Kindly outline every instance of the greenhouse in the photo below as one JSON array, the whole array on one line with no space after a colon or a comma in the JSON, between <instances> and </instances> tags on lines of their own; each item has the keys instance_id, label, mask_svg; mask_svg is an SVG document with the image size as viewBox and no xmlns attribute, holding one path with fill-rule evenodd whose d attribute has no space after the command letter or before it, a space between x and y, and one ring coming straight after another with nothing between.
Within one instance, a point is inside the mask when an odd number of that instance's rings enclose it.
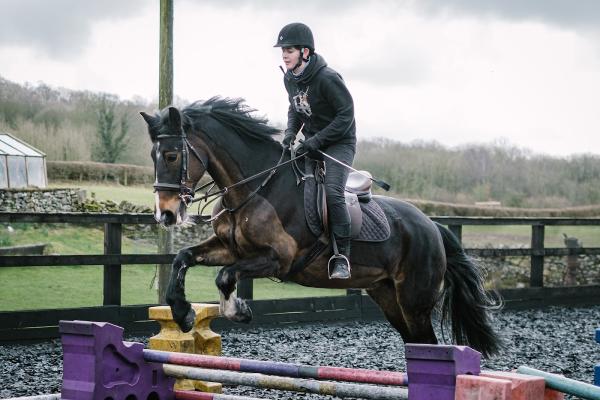
<instances>
[{"instance_id":1,"label":"greenhouse","mask_svg":"<svg viewBox=\"0 0 600 400\"><path fill-rule=\"evenodd\" d=\"M47 186L47 180L45 154L7 133L0 132L0 189L34 187L43 188Z\"/></svg>"}]
</instances>

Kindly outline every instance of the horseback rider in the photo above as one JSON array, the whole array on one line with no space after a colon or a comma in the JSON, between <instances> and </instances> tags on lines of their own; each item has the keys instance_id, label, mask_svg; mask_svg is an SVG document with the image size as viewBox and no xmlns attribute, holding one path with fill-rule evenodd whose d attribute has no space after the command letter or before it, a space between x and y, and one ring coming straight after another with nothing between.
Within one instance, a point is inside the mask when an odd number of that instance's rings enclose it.
<instances>
[{"instance_id":1,"label":"horseback rider","mask_svg":"<svg viewBox=\"0 0 600 400\"><path fill-rule=\"evenodd\" d=\"M296 149L297 154L307 153L310 158L323 160L318 149L344 163L352 165L356 149L356 133L353 100L341 76L327 65L323 57L315 52L313 35L309 27L302 23L291 23L281 29L274 47L281 47L283 60L287 70L284 74L284 82L290 104L288 112L288 121L282 145L287 148L294 143L298 131L302 129L305 139ZM325 158L326 175L325 180L325 187L329 218L329 225L338 250L330 260L331 266L331 278L346 279L350 277L350 261L351 231L350 218L345 202L344 190L349 171L344 167Z\"/></svg>"}]
</instances>

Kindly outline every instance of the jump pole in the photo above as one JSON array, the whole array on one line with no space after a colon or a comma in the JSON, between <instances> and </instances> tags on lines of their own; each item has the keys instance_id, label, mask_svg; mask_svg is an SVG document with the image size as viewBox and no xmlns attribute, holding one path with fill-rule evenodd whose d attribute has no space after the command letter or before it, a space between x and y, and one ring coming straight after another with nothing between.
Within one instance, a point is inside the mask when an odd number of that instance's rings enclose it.
<instances>
[{"instance_id":1,"label":"jump pole","mask_svg":"<svg viewBox=\"0 0 600 400\"><path fill-rule=\"evenodd\" d=\"M266 375L255 373L243 373L221 370L215 370L168 364L163 364L163 370L165 375L177 378L196 379L235 385L249 386L259 388L280 390L346 397L360 398L376 400L393 400L408 399L408 389L395 387L385 387L361 384L344 383L285 377Z\"/></svg>"},{"instance_id":2,"label":"jump pole","mask_svg":"<svg viewBox=\"0 0 600 400\"><path fill-rule=\"evenodd\" d=\"M144 349L143 354L145 360L151 362L212 369L246 372L297 378L307 378L325 380L335 380L348 382L400 386L408 386L408 376L404 372L383 371L364 369L358 369L338 367L316 366L310 366L298 364L216 356L172 352Z\"/></svg>"},{"instance_id":3,"label":"jump pole","mask_svg":"<svg viewBox=\"0 0 600 400\"><path fill-rule=\"evenodd\" d=\"M600 387L575 380L559 375L550 373L525 366L522 366L517 369L517 372L522 374L543 377L547 387L555 390L580 397L584 399L595 400L600 400Z\"/></svg>"}]
</instances>

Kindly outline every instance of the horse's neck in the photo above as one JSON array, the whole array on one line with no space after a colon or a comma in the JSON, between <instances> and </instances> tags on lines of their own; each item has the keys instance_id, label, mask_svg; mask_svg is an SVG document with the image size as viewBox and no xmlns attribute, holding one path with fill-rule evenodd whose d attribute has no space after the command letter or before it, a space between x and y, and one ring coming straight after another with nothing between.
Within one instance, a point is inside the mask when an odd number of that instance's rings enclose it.
<instances>
[{"instance_id":1,"label":"horse's neck","mask_svg":"<svg viewBox=\"0 0 600 400\"><path fill-rule=\"evenodd\" d=\"M211 150L213 160L209 163L208 172L215 181L216 185L221 189L232 186L241 181L275 166L281 154L275 154L277 150L272 150L272 147L267 142L262 149L247 149L241 146L214 146ZM240 186L228 193L228 200L236 203L242 201L257 187L266 179L267 173L245 184ZM239 151L244 148L247 151Z\"/></svg>"}]
</instances>

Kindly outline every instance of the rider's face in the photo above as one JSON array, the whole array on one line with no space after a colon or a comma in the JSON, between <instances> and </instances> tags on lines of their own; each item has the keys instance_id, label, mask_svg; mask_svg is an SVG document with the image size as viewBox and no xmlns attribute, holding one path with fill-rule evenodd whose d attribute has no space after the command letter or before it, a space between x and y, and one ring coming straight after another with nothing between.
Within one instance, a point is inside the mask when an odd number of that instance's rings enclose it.
<instances>
[{"instance_id":1,"label":"rider's face","mask_svg":"<svg viewBox=\"0 0 600 400\"><path fill-rule=\"evenodd\" d=\"M287 70L291 70L297 65L300 58L300 50L294 47L282 47L282 58Z\"/></svg>"}]
</instances>

